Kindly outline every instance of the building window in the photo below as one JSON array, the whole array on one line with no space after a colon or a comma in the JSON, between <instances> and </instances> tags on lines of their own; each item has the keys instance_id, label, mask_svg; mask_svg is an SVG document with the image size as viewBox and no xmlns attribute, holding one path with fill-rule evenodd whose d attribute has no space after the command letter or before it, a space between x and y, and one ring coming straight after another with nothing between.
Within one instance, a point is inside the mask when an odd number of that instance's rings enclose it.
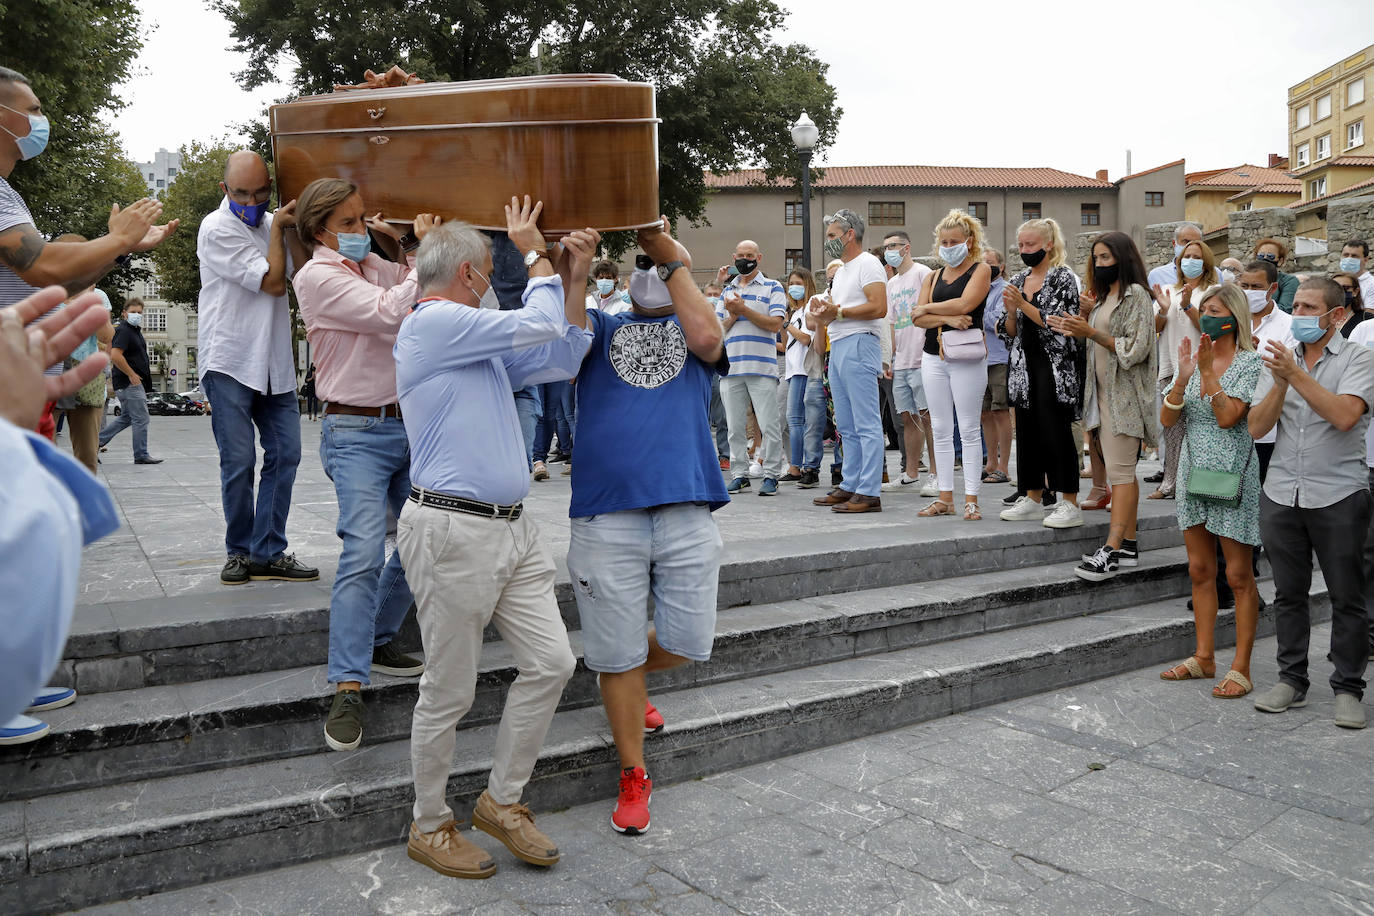
<instances>
[{"instance_id":1,"label":"building window","mask_svg":"<svg viewBox=\"0 0 1374 916\"><path fill-rule=\"evenodd\" d=\"M1331 116L1331 96L1329 92L1316 100L1316 120L1320 121Z\"/></svg>"},{"instance_id":2,"label":"building window","mask_svg":"<svg viewBox=\"0 0 1374 916\"><path fill-rule=\"evenodd\" d=\"M785 225L792 226L794 225L799 226L803 224L802 209L802 204L799 202L787 202L785 205Z\"/></svg>"},{"instance_id":3,"label":"building window","mask_svg":"<svg viewBox=\"0 0 1374 916\"><path fill-rule=\"evenodd\" d=\"M1081 225L1088 226L1095 226L1100 225L1100 204L1081 204Z\"/></svg>"},{"instance_id":4,"label":"building window","mask_svg":"<svg viewBox=\"0 0 1374 916\"><path fill-rule=\"evenodd\" d=\"M1327 186L1326 177L1322 177L1313 179L1308 182L1308 199L1314 199L1325 195Z\"/></svg>"},{"instance_id":5,"label":"building window","mask_svg":"<svg viewBox=\"0 0 1374 916\"><path fill-rule=\"evenodd\" d=\"M784 272L789 273L795 269L806 267L804 260L804 253L802 249L789 249L784 250Z\"/></svg>"},{"instance_id":6,"label":"building window","mask_svg":"<svg viewBox=\"0 0 1374 916\"><path fill-rule=\"evenodd\" d=\"M875 226L905 226L905 202L868 202L868 224Z\"/></svg>"},{"instance_id":7,"label":"building window","mask_svg":"<svg viewBox=\"0 0 1374 916\"><path fill-rule=\"evenodd\" d=\"M988 206L986 201L969 201L967 211L970 215L985 225L987 221Z\"/></svg>"},{"instance_id":8,"label":"building window","mask_svg":"<svg viewBox=\"0 0 1374 916\"><path fill-rule=\"evenodd\" d=\"M165 188L165 181L162 179L156 179L156 187L161 188Z\"/></svg>"},{"instance_id":9,"label":"building window","mask_svg":"<svg viewBox=\"0 0 1374 916\"><path fill-rule=\"evenodd\" d=\"M194 379L197 367L197 347L188 346L186 350L187 376Z\"/></svg>"},{"instance_id":10,"label":"building window","mask_svg":"<svg viewBox=\"0 0 1374 916\"><path fill-rule=\"evenodd\" d=\"M1365 97L1364 86L1364 77L1359 77L1346 84L1346 107L1352 106L1363 102Z\"/></svg>"},{"instance_id":11,"label":"building window","mask_svg":"<svg viewBox=\"0 0 1374 916\"><path fill-rule=\"evenodd\" d=\"M1164 207L1164 192L1160 191L1147 191L1145 194L1145 207Z\"/></svg>"},{"instance_id":12,"label":"building window","mask_svg":"<svg viewBox=\"0 0 1374 916\"><path fill-rule=\"evenodd\" d=\"M1326 134L1316 139L1316 154L1315 159L1318 161L1330 157L1330 142L1331 138L1330 134Z\"/></svg>"},{"instance_id":13,"label":"building window","mask_svg":"<svg viewBox=\"0 0 1374 916\"><path fill-rule=\"evenodd\" d=\"M1296 148L1295 157L1296 168L1300 168L1309 164L1310 158L1310 144L1306 143L1300 145Z\"/></svg>"},{"instance_id":14,"label":"building window","mask_svg":"<svg viewBox=\"0 0 1374 916\"><path fill-rule=\"evenodd\" d=\"M144 298L153 299L161 299L158 279L154 276L146 281L144 285Z\"/></svg>"},{"instance_id":15,"label":"building window","mask_svg":"<svg viewBox=\"0 0 1374 916\"><path fill-rule=\"evenodd\" d=\"M1022 221L1038 220L1042 218L1042 208L1040 202L1023 202L1022 211Z\"/></svg>"},{"instance_id":16,"label":"building window","mask_svg":"<svg viewBox=\"0 0 1374 916\"><path fill-rule=\"evenodd\" d=\"M150 172L147 177L150 182L155 180L155 176L156 177L154 173Z\"/></svg>"},{"instance_id":17,"label":"building window","mask_svg":"<svg viewBox=\"0 0 1374 916\"><path fill-rule=\"evenodd\" d=\"M177 168L173 167L169 167L167 170L168 179L169 178L175 177L177 173Z\"/></svg>"},{"instance_id":18,"label":"building window","mask_svg":"<svg viewBox=\"0 0 1374 916\"><path fill-rule=\"evenodd\" d=\"M1311 121L1311 112L1309 104L1304 104L1303 106L1295 110L1295 129L1301 129L1310 125Z\"/></svg>"},{"instance_id":19,"label":"building window","mask_svg":"<svg viewBox=\"0 0 1374 916\"><path fill-rule=\"evenodd\" d=\"M143 331L165 333L167 329L167 310L160 308L146 308L144 315Z\"/></svg>"},{"instance_id":20,"label":"building window","mask_svg":"<svg viewBox=\"0 0 1374 916\"><path fill-rule=\"evenodd\" d=\"M148 355L147 353L150 369L157 373L160 369L163 361L161 352L155 348L149 348Z\"/></svg>"},{"instance_id":21,"label":"building window","mask_svg":"<svg viewBox=\"0 0 1374 916\"><path fill-rule=\"evenodd\" d=\"M1253 207L1253 202L1247 201L1241 205L1239 209L1242 211L1250 211Z\"/></svg>"},{"instance_id":22,"label":"building window","mask_svg":"<svg viewBox=\"0 0 1374 916\"><path fill-rule=\"evenodd\" d=\"M1347 125L1347 136L1346 149L1351 149L1363 145L1363 122L1360 120Z\"/></svg>"}]
</instances>

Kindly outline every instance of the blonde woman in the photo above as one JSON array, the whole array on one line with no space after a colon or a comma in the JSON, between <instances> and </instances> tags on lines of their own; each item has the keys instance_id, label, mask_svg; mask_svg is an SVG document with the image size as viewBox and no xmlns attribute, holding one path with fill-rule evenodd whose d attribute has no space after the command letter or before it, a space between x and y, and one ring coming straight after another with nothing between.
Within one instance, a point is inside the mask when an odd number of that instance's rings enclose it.
<instances>
[{"instance_id":1,"label":"blonde woman","mask_svg":"<svg viewBox=\"0 0 1374 916\"><path fill-rule=\"evenodd\" d=\"M1237 698L1250 693L1249 663L1256 632L1259 599L1252 567L1252 548L1260 544L1260 491L1259 464L1246 419L1262 365L1252 341L1250 311L1244 291L1228 282L1205 292L1200 302L1202 335L1196 350L1187 338L1178 345L1175 380L1163 399L1161 422L1169 428L1186 421L1186 433L1179 459L1178 523L1184 532L1192 588L1196 641L1194 656L1160 674L1165 681L1215 678L1215 626L1219 603L1216 582L1218 541L1225 558L1227 579L1235 596L1236 652L1230 671L1211 693L1218 698ZM1240 475L1236 504L1189 493L1188 478L1194 468Z\"/></svg>"},{"instance_id":2,"label":"blonde woman","mask_svg":"<svg viewBox=\"0 0 1374 916\"><path fill-rule=\"evenodd\" d=\"M1000 515L1006 521L1040 521L1044 527L1065 528L1083 525L1082 512L1078 505L1080 451L1072 428L1079 415L1083 382L1079 359L1083 347L1077 338L1059 333L1050 325L1049 318L1080 315L1080 301L1076 278L1066 263L1066 249L1061 229L1052 218L1024 222L1016 233L1020 258L1028 267L1011 277L1003 295L1005 314L998 327L1009 348L1008 398L1015 409L1016 423L1018 490L1025 494ZM1043 494L1046 489L1064 496L1048 516L1043 508Z\"/></svg>"},{"instance_id":3,"label":"blonde woman","mask_svg":"<svg viewBox=\"0 0 1374 916\"><path fill-rule=\"evenodd\" d=\"M1164 392L1172 385L1176 371L1175 355L1184 339L1188 340L1195 351L1199 341L1199 304L1202 296L1216 281L1218 275L1210 248L1200 241L1189 241L1175 258L1177 282L1166 288L1154 287L1156 306L1155 328L1159 336L1159 391ZM1175 497L1179 453L1186 429L1181 423L1165 429L1164 436L1165 451L1162 478L1158 488L1146 498L1152 499L1171 499Z\"/></svg>"},{"instance_id":4,"label":"blonde woman","mask_svg":"<svg viewBox=\"0 0 1374 916\"><path fill-rule=\"evenodd\" d=\"M987 383L987 352L981 341L983 313L991 282L991 268L983 261L984 244L981 223L961 210L951 210L935 229L936 253L945 265L924 279L917 305L911 312L912 325L938 331L926 334L920 374L930 415L940 496L917 514L924 516L953 515L954 437L956 420L964 446L970 450L965 462L964 477L965 501L963 515L965 521L982 520L978 499L982 481L980 452L982 399ZM980 357L968 347L945 346L944 331L976 329L982 351Z\"/></svg>"}]
</instances>

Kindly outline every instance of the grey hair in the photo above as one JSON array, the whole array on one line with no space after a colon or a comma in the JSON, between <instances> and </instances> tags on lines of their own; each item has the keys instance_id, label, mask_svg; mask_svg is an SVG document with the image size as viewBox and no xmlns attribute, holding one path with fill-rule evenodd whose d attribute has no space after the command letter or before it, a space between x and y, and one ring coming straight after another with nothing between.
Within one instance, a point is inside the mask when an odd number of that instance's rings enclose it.
<instances>
[{"instance_id":1,"label":"grey hair","mask_svg":"<svg viewBox=\"0 0 1374 916\"><path fill-rule=\"evenodd\" d=\"M865 230L865 220L853 210L845 208L836 211L835 213L824 218L824 223L827 227L836 222L842 223L847 227L854 230L856 241L862 241Z\"/></svg>"},{"instance_id":2,"label":"grey hair","mask_svg":"<svg viewBox=\"0 0 1374 916\"><path fill-rule=\"evenodd\" d=\"M1201 237L1203 229L1198 224L1191 222L1184 222L1177 226L1173 235L1174 242L1177 242L1182 231L1186 229L1193 229L1197 231Z\"/></svg>"},{"instance_id":3,"label":"grey hair","mask_svg":"<svg viewBox=\"0 0 1374 916\"><path fill-rule=\"evenodd\" d=\"M458 221L444 223L428 232L422 241L416 259L417 279L422 293L444 287L451 283L464 262L480 265L484 255L490 250L491 243L487 236L466 223Z\"/></svg>"},{"instance_id":4,"label":"grey hair","mask_svg":"<svg viewBox=\"0 0 1374 916\"><path fill-rule=\"evenodd\" d=\"M30 85L29 79L21 73L6 67L0 66L0 91L4 92L7 97L13 89L13 84L18 83Z\"/></svg>"}]
</instances>

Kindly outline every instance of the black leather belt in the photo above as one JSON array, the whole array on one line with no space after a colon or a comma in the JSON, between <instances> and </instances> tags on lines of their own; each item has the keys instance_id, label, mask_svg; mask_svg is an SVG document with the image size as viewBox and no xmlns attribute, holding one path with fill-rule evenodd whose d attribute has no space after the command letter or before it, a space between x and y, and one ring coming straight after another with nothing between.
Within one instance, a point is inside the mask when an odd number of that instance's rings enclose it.
<instances>
[{"instance_id":1,"label":"black leather belt","mask_svg":"<svg viewBox=\"0 0 1374 916\"><path fill-rule=\"evenodd\" d=\"M511 505L500 505L444 494L418 487L412 485L409 499L417 504L494 519L514 520L520 518L523 511L523 503Z\"/></svg>"}]
</instances>

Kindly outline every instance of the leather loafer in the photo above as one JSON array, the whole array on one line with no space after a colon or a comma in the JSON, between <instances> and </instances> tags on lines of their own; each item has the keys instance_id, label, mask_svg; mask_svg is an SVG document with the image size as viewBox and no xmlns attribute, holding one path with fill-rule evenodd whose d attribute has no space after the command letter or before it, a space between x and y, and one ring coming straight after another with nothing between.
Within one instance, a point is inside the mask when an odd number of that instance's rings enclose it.
<instances>
[{"instance_id":1,"label":"leather loafer","mask_svg":"<svg viewBox=\"0 0 1374 916\"><path fill-rule=\"evenodd\" d=\"M824 496L813 499L813 504L819 506L834 506L848 502L855 494L837 487Z\"/></svg>"},{"instance_id":2,"label":"leather loafer","mask_svg":"<svg viewBox=\"0 0 1374 916\"><path fill-rule=\"evenodd\" d=\"M156 458L149 456L151 457L137 458L134 461L135 464L144 465L153 465L162 463L164 459Z\"/></svg>"},{"instance_id":3,"label":"leather loafer","mask_svg":"<svg viewBox=\"0 0 1374 916\"><path fill-rule=\"evenodd\" d=\"M832 506L832 512L854 514L869 512L882 512L881 501L879 497L871 497L855 494L847 502Z\"/></svg>"}]
</instances>

